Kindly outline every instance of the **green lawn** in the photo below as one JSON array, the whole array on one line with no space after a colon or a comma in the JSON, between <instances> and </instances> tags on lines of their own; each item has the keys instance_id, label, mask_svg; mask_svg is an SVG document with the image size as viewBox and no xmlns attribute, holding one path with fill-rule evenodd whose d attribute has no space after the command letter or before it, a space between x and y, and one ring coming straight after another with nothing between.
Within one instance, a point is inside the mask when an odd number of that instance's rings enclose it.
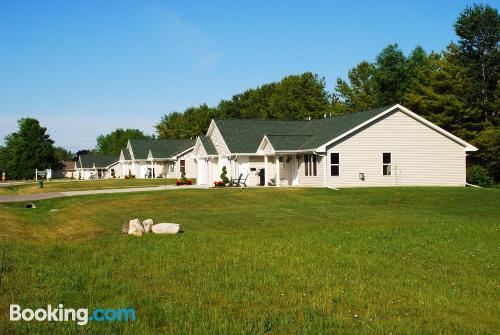
<instances>
[{"instance_id":1,"label":"green lawn","mask_svg":"<svg viewBox=\"0 0 500 335\"><path fill-rule=\"evenodd\" d=\"M175 183L175 179L104 179L100 180L88 180L84 181L70 180L54 180L45 182L43 188L40 188L38 182L32 182L20 185L15 185L9 186L8 182L4 183L0 183L0 195L19 194L48 193L47 192L73 191L82 190L106 189L136 187L142 187L164 185L167 183L170 185Z\"/></svg>"},{"instance_id":2,"label":"green lawn","mask_svg":"<svg viewBox=\"0 0 500 335\"><path fill-rule=\"evenodd\" d=\"M500 254L500 190L467 188L374 188L333 190L323 189L204 189L161 192L114 194L54 199L36 202L38 209L23 209L20 204L0 204L1 245L7 252L0 292L0 334L23 333L148 334L155 333L234 334L333 334L354 333L377 334L457 334L497 333L500 328ZM138 320L133 322L91 323L83 327L69 322L8 322L8 309L11 302L32 309L62 303L66 307L109 308L135 307ZM142 237L120 235L121 224L134 217L183 224L186 233L174 236L149 235Z\"/></svg>"}]
</instances>

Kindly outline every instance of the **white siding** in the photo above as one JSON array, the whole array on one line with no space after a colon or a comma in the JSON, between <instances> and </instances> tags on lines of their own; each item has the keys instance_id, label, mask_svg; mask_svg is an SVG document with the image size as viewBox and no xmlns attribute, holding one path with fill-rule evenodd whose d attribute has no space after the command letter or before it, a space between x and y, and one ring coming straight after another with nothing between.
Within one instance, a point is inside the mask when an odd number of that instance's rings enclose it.
<instances>
[{"instance_id":1,"label":"white siding","mask_svg":"<svg viewBox=\"0 0 500 335\"><path fill-rule=\"evenodd\" d=\"M190 151L180 156L178 156L177 163L177 167L176 171L178 171L177 179L181 177L180 166L180 160L185 160L186 172L186 178L196 178L197 170L196 162L192 153L192 151Z\"/></svg>"},{"instance_id":2,"label":"white siding","mask_svg":"<svg viewBox=\"0 0 500 335\"><path fill-rule=\"evenodd\" d=\"M209 160L209 176L210 184L212 185L214 181L219 181L221 180L220 176L222 172L221 168L219 168L219 158L217 157L211 157Z\"/></svg>"},{"instance_id":3,"label":"white siding","mask_svg":"<svg viewBox=\"0 0 500 335\"><path fill-rule=\"evenodd\" d=\"M195 153L193 150L193 154L197 157L207 157L207 153L203 145L199 139L197 140L200 141L200 142L196 151Z\"/></svg>"},{"instance_id":4,"label":"white siding","mask_svg":"<svg viewBox=\"0 0 500 335\"><path fill-rule=\"evenodd\" d=\"M260 156L250 156L249 159L249 168L250 170L247 185L252 186L256 186L260 184L260 178L258 174L259 174L260 170L264 168L264 157ZM252 169L256 169L253 172Z\"/></svg>"},{"instance_id":5,"label":"white siding","mask_svg":"<svg viewBox=\"0 0 500 335\"><path fill-rule=\"evenodd\" d=\"M281 186L290 186L292 185L293 173L293 162L292 155L286 155L282 156L283 161L281 162L280 163L280 178L282 182ZM289 160L287 163L287 159Z\"/></svg>"},{"instance_id":6,"label":"white siding","mask_svg":"<svg viewBox=\"0 0 500 335\"><path fill-rule=\"evenodd\" d=\"M456 186L465 184L465 156L464 147L426 126L402 112L397 111L344 140L327 148L328 155L327 166L327 186L334 187L384 186L412 185L445 185ZM340 158L340 176L336 177L330 176L330 155L334 152L339 152ZM384 176L382 172L382 156L383 152L390 152L392 156L392 175ZM303 169L301 169L300 185L308 185L304 182ZM359 180L359 173L364 173L365 181Z\"/></svg>"},{"instance_id":7,"label":"white siding","mask_svg":"<svg viewBox=\"0 0 500 335\"><path fill-rule=\"evenodd\" d=\"M216 126L214 126L214 128L211 134L210 133L210 138L212 141L219 155L228 156L231 154L220 132Z\"/></svg>"},{"instance_id":8,"label":"white siding","mask_svg":"<svg viewBox=\"0 0 500 335\"><path fill-rule=\"evenodd\" d=\"M317 176L305 176L305 170L304 155L300 155L300 159L299 163L298 174L299 186L314 187L324 187L324 161L325 157L317 155Z\"/></svg>"},{"instance_id":9,"label":"white siding","mask_svg":"<svg viewBox=\"0 0 500 335\"><path fill-rule=\"evenodd\" d=\"M269 155L270 154L274 154L275 151L270 142L266 140L265 143L263 150L264 153Z\"/></svg>"}]
</instances>

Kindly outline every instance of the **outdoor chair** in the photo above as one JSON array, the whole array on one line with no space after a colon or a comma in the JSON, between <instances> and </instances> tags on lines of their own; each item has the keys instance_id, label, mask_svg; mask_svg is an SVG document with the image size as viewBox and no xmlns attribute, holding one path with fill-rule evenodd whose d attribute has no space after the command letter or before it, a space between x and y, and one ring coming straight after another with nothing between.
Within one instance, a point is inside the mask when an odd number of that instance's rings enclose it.
<instances>
[{"instance_id":1,"label":"outdoor chair","mask_svg":"<svg viewBox=\"0 0 500 335\"><path fill-rule=\"evenodd\" d=\"M236 185L239 187L240 187L242 183L245 187L247 187L246 182L248 178L249 175L248 172L244 180L243 181L239 180L241 181Z\"/></svg>"},{"instance_id":2,"label":"outdoor chair","mask_svg":"<svg viewBox=\"0 0 500 335\"><path fill-rule=\"evenodd\" d=\"M230 184L232 186L239 186L241 179L243 176L243 174L240 174L238 178L235 178L231 179Z\"/></svg>"}]
</instances>

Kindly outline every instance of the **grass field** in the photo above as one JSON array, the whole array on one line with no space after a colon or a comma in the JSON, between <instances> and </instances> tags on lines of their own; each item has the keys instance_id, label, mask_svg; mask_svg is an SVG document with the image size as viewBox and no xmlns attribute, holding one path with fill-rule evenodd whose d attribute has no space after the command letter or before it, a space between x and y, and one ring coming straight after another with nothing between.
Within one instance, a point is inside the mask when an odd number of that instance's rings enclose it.
<instances>
[{"instance_id":1,"label":"grass field","mask_svg":"<svg viewBox=\"0 0 500 335\"><path fill-rule=\"evenodd\" d=\"M498 333L500 309L500 248L500 190L465 188L387 188L330 190L329 189L216 189L175 191L161 192L118 194L52 199L37 202L38 209L23 209L20 204L0 204L0 240L6 256L0 291L0 333L155 334L159 333L230 334L332 334L351 333L374 334L457 334ZM132 322L90 323L82 327L70 322L8 322L8 307L12 303L35 309L48 304L79 308L135 307L138 319ZM186 233L174 236L147 235L141 238L120 235L121 224L134 217L152 218L157 222L175 222L183 224Z\"/></svg>"},{"instance_id":2,"label":"grass field","mask_svg":"<svg viewBox=\"0 0 500 335\"><path fill-rule=\"evenodd\" d=\"M19 194L28 194L54 192L102 189L155 186L168 184L171 185L175 183L175 179L104 179L100 180L87 180L83 181L71 180L58 180L48 181L44 183L44 187L40 188L38 183L34 182L18 185L9 186L8 182L4 183L0 183L0 195Z\"/></svg>"}]
</instances>

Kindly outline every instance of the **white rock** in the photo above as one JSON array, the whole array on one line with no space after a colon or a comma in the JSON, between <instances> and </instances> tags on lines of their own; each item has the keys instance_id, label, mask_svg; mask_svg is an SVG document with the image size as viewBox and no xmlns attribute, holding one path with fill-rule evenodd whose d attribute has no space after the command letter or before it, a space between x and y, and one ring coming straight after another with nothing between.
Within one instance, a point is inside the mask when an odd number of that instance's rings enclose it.
<instances>
[{"instance_id":1,"label":"white rock","mask_svg":"<svg viewBox=\"0 0 500 335\"><path fill-rule=\"evenodd\" d=\"M153 224L153 220L151 219L147 219L142 222L143 229L144 227L144 232L147 233L151 232Z\"/></svg>"},{"instance_id":2,"label":"white rock","mask_svg":"<svg viewBox=\"0 0 500 335\"><path fill-rule=\"evenodd\" d=\"M160 224L153 225L152 228L152 232L156 234L176 234L183 231L182 227L180 224L170 223L158 223Z\"/></svg>"},{"instance_id":3,"label":"white rock","mask_svg":"<svg viewBox=\"0 0 500 335\"><path fill-rule=\"evenodd\" d=\"M139 232L143 233L144 231L144 229L139 220L140 219L134 219L129 221L129 227L128 234L134 234L134 232Z\"/></svg>"}]
</instances>

